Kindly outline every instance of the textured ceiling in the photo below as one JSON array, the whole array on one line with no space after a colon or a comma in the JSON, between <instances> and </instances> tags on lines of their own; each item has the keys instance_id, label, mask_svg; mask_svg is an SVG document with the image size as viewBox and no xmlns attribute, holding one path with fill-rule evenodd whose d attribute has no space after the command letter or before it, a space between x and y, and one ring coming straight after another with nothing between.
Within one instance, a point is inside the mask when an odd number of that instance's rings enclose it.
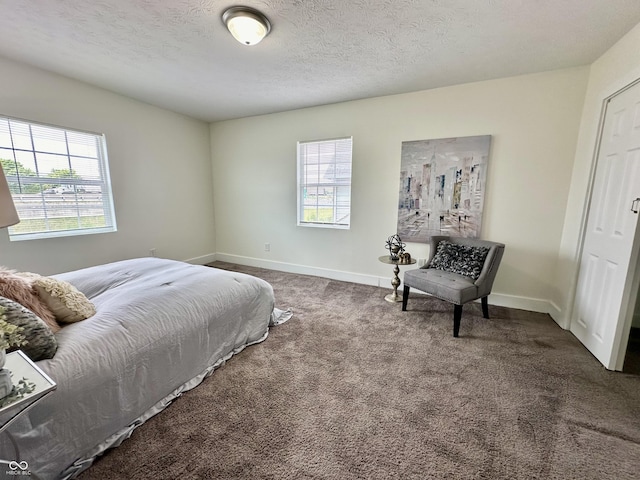
<instances>
[{"instance_id":1,"label":"textured ceiling","mask_svg":"<svg viewBox=\"0 0 640 480\"><path fill-rule=\"evenodd\" d=\"M400 93L521 74L590 64L640 21L640 0L242 0L238 3L222 0L0 0L0 56L24 62L210 122L368 97ZM261 10L274 26L269 36L256 46L246 47L234 40L220 20L224 9L241 3Z\"/></svg>"}]
</instances>

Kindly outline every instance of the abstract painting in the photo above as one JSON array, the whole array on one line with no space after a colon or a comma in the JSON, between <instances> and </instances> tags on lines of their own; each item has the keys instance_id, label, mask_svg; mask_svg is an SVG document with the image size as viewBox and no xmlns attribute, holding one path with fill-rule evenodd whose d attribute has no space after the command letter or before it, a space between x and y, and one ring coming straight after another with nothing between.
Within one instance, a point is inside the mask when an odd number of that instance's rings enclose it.
<instances>
[{"instance_id":1,"label":"abstract painting","mask_svg":"<svg viewBox=\"0 0 640 480\"><path fill-rule=\"evenodd\" d=\"M491 142L491 135L475 136L402 142L400 183L397 233L404 242L428 242L432 235L448 235L475 238L480 236L487 175L487 166Z\"/></svg>"}]
</instances>

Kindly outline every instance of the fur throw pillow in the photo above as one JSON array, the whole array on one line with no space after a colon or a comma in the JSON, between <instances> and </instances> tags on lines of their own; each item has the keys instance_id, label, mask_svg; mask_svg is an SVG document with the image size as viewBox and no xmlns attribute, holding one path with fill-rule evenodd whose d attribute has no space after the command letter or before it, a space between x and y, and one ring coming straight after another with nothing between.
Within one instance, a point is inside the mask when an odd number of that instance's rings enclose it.
<instances>
[{"instance_id":1,"label":"fur throw pillow","mask_svg":"<svg viewBox=\"0 0 640 480\"><path fill-rule=\"evenodd\" d=\"M41 301L31 284L31 281L16 273L15 271L0 267L0 296L10 299L22 305L44 321L54 334L61 329L56 321L53 313L45 303Z\"/></svg>"}]
</instances>

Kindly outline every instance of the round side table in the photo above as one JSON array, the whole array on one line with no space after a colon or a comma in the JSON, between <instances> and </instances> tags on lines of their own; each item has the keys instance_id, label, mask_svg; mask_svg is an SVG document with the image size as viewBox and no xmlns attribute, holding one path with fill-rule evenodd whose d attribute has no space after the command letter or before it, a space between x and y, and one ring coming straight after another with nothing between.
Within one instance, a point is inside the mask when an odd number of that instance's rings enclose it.
<instances>
[{"instance_id":1,"label":"round side table","mask_svg":"<svg viewBox=\"0 0 640 480\"><path fill-rule=\"evenodd\" d=\"M410 261L391 260L388 255L379 256L378 260L383 263L388 264L394 265L393 273L394 273L391 283L393 287L393 293L389 294L385 296L385 300L393 303L402 301L402 295L399 295L397 291L401 283L398 275L400 271L399 266L416 264L416 260L412 258Z\"/></svg>"}]
</instances>

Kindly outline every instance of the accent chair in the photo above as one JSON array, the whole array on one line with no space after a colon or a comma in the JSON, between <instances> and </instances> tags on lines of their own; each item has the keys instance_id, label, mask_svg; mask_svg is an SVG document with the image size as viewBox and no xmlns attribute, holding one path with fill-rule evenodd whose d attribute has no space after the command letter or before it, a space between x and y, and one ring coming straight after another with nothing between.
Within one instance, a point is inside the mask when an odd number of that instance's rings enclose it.
<instances>
[{"instance_id":1,"label":"accent chair","mask_svg":"<svg viewBox=\"0 0 640 480\"><path fill-rule=\"evenodd\" d=\"M505 244L470 238L443 236L433 236L430 240L431 247L428 261L421 268L405 271L402 310L406 311L410 288L414 288L454 304L454 317L453 336L458 338L463 305L477 299L481 299L483 318L489 318L488 307L488 298L504 252Z\"/></svg>"}]
</instances>

